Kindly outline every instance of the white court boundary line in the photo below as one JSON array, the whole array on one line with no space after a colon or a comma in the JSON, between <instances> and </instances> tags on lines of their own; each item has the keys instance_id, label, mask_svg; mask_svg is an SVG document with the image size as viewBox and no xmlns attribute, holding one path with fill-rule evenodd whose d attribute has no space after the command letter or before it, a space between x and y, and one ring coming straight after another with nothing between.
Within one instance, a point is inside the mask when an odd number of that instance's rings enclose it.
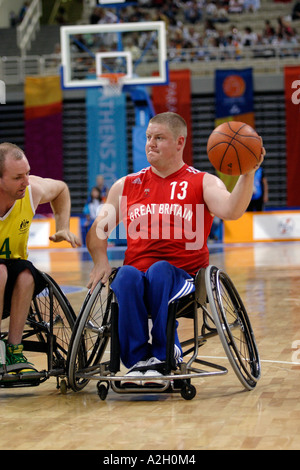
<instances>
[{"instance_id":1,"label":"white court boundary line","mask_svg":"<svg viewBox=\"0 0 300 470\"><path fill-rule=\"evenodd\" d=\"M279 361L275 360L270 360L264 359L266 360L261 359L260 362L263 363L283 364L288 365L296 365L300 366L300 362ZM229 360L227 356L204 356L200 355L202 356L197 356L198 359L217 359L215 360L221 359L229 361L227 360ZM110 354L110 352L109 351L105 351L104 354ZM185 357L192 357L192 355L188 355Z\"/></svg>"},{"instance_id":2,"label":"white court boundary line","mask_svg":"<svg viewBox=\"0 0 300 470\"><path fill-rule=\"evenodd\" d=\"M270 360L264 359L266 360L261 359L260 362L263 363L269 363L280 364L295 365L299 365L300 367L300 362L279 361L274 360ZM228 357L226 356L197 356L198 358L207 359L224 359L228 360ZM190 357L191 357L191 355L187 356Z\"/></svg>"}]
</instances>

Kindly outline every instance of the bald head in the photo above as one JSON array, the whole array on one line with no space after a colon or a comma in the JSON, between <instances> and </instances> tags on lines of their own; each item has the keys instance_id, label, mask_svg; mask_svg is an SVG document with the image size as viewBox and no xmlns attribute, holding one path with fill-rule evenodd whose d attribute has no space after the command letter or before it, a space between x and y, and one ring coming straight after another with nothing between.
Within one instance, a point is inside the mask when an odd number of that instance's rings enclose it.
<instances>
[{"instance_id":1,"label":"bald head","mask_svg":"<svg viewBox=\"0 0 300 470\"><path fill-rule=\"evenodd\" d=\"M14 144L5 142L0 144L0 178L2 178L5 169L5 165L7 158L11 158L14 160L21 160L26 157L25 156L25 155L21 148Z\"/></svg>"}]
</instances>

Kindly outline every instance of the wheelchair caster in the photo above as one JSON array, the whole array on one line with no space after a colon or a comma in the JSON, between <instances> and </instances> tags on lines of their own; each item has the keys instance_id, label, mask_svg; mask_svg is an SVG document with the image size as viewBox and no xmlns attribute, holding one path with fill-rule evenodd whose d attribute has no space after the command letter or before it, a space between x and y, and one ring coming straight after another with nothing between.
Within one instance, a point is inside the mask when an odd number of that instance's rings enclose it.
<instances>
[{"instance_id":1,"label":"wheelchair caster","mask_svg":"<svg viewBox=\"0 0 300 470\"><path fill-rule=\"evenodd\" d=\"M60 387L60 392L64 395L68 394L67 393L67 383L65 379L62 379L60 383L59 389Z\"/></svg>"},{"instance_id":2,"label":"wheelchair caster","mask_svg":"<svg viewBox=\"0 0 300 470\"><path fill-rule=\"evenodd\" d=\"M97 383L98 395L103 402L106 398L108 393L109 385L104 385L104 383L99 382Z\"/></svg>"},{"instance_id":3,"label":"wheelchair caster","mask_svg":"<svg viewBox=\"0 0 300 470\"><path fill-rule=\"evenodd\" d=\"M195 397L196 393L196 389L193 385L189 384L185 385L184 385L181 390L181 396L186 400L191 400Z\"/></svg>"}]
</instances>

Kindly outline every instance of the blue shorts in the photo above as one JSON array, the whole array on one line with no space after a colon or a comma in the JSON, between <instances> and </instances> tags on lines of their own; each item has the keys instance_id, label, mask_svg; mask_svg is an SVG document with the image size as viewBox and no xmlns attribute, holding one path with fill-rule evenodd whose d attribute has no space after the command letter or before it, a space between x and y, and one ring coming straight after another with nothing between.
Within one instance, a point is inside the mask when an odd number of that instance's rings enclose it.
<instances>
[{"instance_id":1,"label":"blue shorts","mask_svg":"<svg viewBox=\"0 0 300 470\"><path fill-rule=\"evenodd\" d=\"M155 263L144 273L134 267L127 265L120 267L111 285L119 304L119 334L121 357L123 363L128 369L139 361L148 359L153 356L162 361L166 360L167 335L166 330L168 315L168 306L171 301L184 296L195 290L193 277L183 270L176 267L165 261L160 261ZM174 355L176 362L182 362L182 351L176 330L175 335L175 346ZM149 315L152 321L152 328L149 332Z\"/></svg>"}]
</instances>

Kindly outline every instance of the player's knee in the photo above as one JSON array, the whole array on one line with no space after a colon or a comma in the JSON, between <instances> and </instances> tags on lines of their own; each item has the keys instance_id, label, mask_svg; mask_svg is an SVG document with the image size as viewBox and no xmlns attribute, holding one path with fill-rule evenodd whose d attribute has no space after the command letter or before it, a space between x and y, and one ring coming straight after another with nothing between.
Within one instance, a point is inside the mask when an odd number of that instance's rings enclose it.
<instances>
[{"instance_id":1,"label":"player's knee","mask_svg":"<svg viewBox=\"0 0 300 470\"><path fill-rule=\"evenodd\" d=\"M135 268L135 267L127 265L123 266L122 266L118 272L116 277L112 284L112 288L113 287L117 285L121 287L123 289L128 289L132 290L137 285L141 279L141 275L140 271Z\"/></svg>"},{"instance_id":2,"label":"player's knee","mask_svg":"<svg viewBox=\"0 0 300 470\"><path fill-rule=\"evenodd\" d=\"M172 275L173 271L173 266L168 262L164 260L161 260L151 265L147 272L148 278L151 279L156 280L156 279L160 280L168 276Z\"/></svg>"},{"instance_id":3,"label":"player's knee","mask_svg":"<svg viewBox=\"0 0 300 470\"><path fill-rule=\"evenodd\" d=\"M8 275L7 268L4 264L0 264L0 281L1 285L5 285L7 280Z\"/></svg>"},{"instance_id":4,"label":"player's knee","mask_svg":"<svg viewBox=\"0 0 300 470\"><path fill-rule=\"evenodd\" d=\"M23 270L18 276L15 284L21 287L26 290L27 289L32 288L34 285L34 279L30 270L28 269Z\"/></svg>"}]
</instances>

